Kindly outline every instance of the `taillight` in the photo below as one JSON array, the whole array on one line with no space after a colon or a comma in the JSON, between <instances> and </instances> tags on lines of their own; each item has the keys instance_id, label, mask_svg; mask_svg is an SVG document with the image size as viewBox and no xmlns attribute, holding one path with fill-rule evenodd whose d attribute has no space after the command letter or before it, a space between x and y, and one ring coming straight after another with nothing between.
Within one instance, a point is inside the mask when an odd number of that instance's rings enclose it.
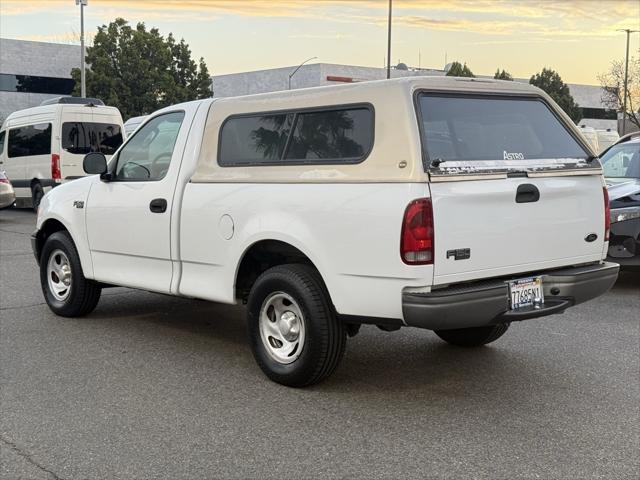
<instances>
[{"instance_id":1,"label":"taillight","mask_svg":"<svg viewBox=\"0 0 640 480\"><path fill-rule=\"evenodd\" d=\"M433 264L434 244L433 211L430 197L411 201L411 203L406 208L403 221L401 233L401 241L400 252L403 262L410 265L422 265Z\"/></svg>"},{"instance_id":2,"label":"taillight","mask_svg":"<svg viewBox=\"0 0 640 480\"><path fill-rule=\"evenodd\" d=\"M0 183L9 184L10 184L10 181L8 179L4 178L0 178Z\"/></svg>"},{"instance_id":3,"label":"taillight","mask_svg":"<svg viewBox=\"0 0 640 480\"><path fill-rule=\"evenodd\" d=\"M604 207L605 216L604 225L605 229L604 240L607 241L609 240L611 217L610 205L608 191L606 187L603 187Z\"/></svg>"},{"instance_id":4,"label":"taillight","mask_svg":"<svg viewBox=\"0 0 640 480\"><path fill-rule=\"evenodd\" d=\"M57 154L52 154L51 157L51 173L52 179L57 180L55 181L60 181L61 177L60 162L60 156Z\"/></svg>"}]
</instances>

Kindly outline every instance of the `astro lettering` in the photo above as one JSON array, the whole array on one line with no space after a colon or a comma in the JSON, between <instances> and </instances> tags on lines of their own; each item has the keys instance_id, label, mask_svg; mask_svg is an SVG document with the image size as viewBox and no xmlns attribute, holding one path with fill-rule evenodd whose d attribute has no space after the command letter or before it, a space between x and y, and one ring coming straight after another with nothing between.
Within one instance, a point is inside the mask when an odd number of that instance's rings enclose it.
<instances>
[{"instance_id":1,"label":"astro lettering","mask_svg":"<svg viewBox=\"0 0 640 480\"><path fill-rule=\"evenodd\" d=\"M506 160L524 160L524 154L519 152L511 152L503 151L503 159Z\"/></svg>"}]
</instances>

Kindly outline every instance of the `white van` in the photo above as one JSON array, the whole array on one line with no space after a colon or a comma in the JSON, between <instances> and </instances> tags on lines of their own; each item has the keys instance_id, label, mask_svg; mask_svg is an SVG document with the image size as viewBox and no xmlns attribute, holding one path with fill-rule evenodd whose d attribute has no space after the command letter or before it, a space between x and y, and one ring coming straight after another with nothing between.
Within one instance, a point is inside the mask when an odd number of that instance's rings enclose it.
<instances>
[{"instance_id":1,"label":"white van","mask_svg":"<svg viewBox=\"0 0 640 480\"><path fill-rule=\"evenodd\" d=\"M592 147L595 152L600 152L601 150L599 146L599 138L595 128L584 125L580 125L580 131L587 140Z\"/></svg>"},{"instance_id":2,"label":"white van","mask_svg":"<svg viewBox=\"0 0 640 480\"><path fill-rule=\"evenodd\" d=\"M84 176L82 161L85 154L92 152L100 152L109 158L123 142L123 124L119 109L112 107L104 106L103 102L97 99L70 97L60 97L43 102L40 106L14 112L8 117L0 129L0 170L5 170L15 189L16 195L16 206L37 208L44 194L59 183Z\"/></svg>"},{"instance_id":3,"label":"white van","mask_svg":"<svg viewBox=\"0 0 640 480\"><path fill-rule=\"evenodd\" d=\"M124 124L124 129L126 139L145 121L148 115L144 115L142 116L132 117L127 120Z\"/></svg>"},{"instance_id":4,"label":"white van","mask_svg":"<svg viewBox=\"0 0 640 480\"><path fill-rule=\"evenodd\" d=\"M597 130L599 153L603 153L607 149L618 141L620 137L616 130L609 129L604 130Z\"/></svg>"}]
</instances>

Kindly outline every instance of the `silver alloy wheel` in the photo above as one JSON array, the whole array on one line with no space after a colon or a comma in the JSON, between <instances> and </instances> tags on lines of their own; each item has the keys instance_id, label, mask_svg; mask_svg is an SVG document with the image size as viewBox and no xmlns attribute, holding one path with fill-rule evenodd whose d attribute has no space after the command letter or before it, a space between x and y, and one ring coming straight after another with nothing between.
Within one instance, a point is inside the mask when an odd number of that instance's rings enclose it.
<instances>
[{"instance_id":1,"label":"silver alloy wheel","mask_svg":"<svg viewBox=\"0 0 640 480\"><path fill-rule=\"evenodd\" d=\"M305 337L305 322L299 306L291 296L283 292L276 292L269 295L264 301L260 311L259 320L260 335L264 346L270 357L281 364L289 364L295 361L302 353Z\"/></svg>"},{"instance_id":2,"label":"silver alloy wheel","mask_svg":"<svg viewBox=\"0 0 640 480\"><path fill-rule=\"evenodd\" d=\"M62 250L57 249L50 255L47 266L47 275L49 290L56 299L64 302L69 295L72 284L72 276L70 263L66 254Z\"/></svg>"}]
</instances>

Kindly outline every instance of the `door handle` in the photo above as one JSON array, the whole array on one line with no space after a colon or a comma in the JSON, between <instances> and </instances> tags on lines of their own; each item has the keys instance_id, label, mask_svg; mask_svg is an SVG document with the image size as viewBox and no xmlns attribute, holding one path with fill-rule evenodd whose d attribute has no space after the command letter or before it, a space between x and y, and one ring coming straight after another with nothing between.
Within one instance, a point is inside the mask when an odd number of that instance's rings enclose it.
<instances>
[{"instance_id":1,"label":"door handle","mask_svg":"<svg viewBox=\"0 0 640 480\"><path fill-rule=\"evenodd\" d=\"M152 200L149 205L150 211L154 213L163 213L166 211L167 207L167 203L166 199L161 198L157 198Z\"/></svg>"},{"instance_id":2,"label":"door handle","mask_svg":"<svg viewBox=\"0 0 640 480\"><path fill-rule=\"evenodd\" d=\"M540 193L538 189L535 185L529 184L522 184L518 186L516 196L516 203L524 203L537 202L540 197Z\"/></svg>"}]
</instances>

